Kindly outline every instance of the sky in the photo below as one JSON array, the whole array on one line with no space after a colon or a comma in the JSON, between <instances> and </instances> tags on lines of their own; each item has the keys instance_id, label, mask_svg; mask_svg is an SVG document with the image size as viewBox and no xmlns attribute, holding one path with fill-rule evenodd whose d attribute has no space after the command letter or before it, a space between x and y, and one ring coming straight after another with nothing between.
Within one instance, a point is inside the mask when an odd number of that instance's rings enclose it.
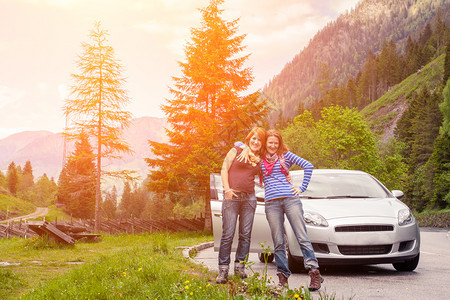
<instances>
[{"instance_id":1,"label":"sky","mask_svg":"<svg viewBox=\"0 0 450 300\"><path fill-rule=\"evenodd\" d=\"M169 87L173 86L172 76L181 76L179 63L185 61L184 46L191 41L191 29L200 27L201 15L199 9L207 6L210 0L0 0L0 139L21 131L47 130L53 132L62 132L65 126L65 120L62 109L70 88L74 83L69 75L81 73L75 63L82 53L81 42L91 42L88 35L98 20L109 33L109 43L114 49L116 58L124 67L123 76L127 80L124 86L131 101L124 109L130 111L134 118L146 116L165 117L160 107L170 96ZM246 34L243 45L247 47L245 51L251 54L245 66L253 69L254 80L248 92L260 90L291 61L327 23L336 20L339 15L351 10L359 0L226 0L221 7L224 11L222 17L228 21L239 18L237 35Z\"/></svg>"}]
</instances>

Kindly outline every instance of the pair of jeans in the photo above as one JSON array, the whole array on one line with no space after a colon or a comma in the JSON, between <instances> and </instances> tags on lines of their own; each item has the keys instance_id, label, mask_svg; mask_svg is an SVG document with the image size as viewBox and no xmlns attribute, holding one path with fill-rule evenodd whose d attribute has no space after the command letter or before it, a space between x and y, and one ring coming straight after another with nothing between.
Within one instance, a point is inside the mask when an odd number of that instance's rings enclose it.
<instances>
[{"instance_id":1,"label":"pair of jeans","mask_svg":"<svg viewBox=\"0 0 450 300\"><path fill-rule=\"evenodd\" d=\"M291 197L279 198L271 200L265 202L265 214L270 227L274 246L274 255L277 268L277 273L283 273L286 277L290 276L291 272L289 268L286 254L285 235L284 221L286 216L292 228L303 255L304 265L305 269L318 269L319 267L317 259L307 233L305 222L303 216L303 210L300 197Z\"/></svg>"},{"instance_id":2,"label":"pair of jeans","mask_svg":"<svg viewBox=\"0 0 450 300\"><path fill-rule=\"evenodd\" d=\"M229 266L230 262L230 256L233 240L235 233L237 222L239 219L239 235L238 244L235 256L235 262L240 262L245 261L246 257L249 253L251 234L256 207L256 197L254 193L252 194L241 192L235 192L238 196L238 198L228 199L224 199L222 206L222 234L219 251L218 260L219 266Z\"/></svg>"}]
</instances>

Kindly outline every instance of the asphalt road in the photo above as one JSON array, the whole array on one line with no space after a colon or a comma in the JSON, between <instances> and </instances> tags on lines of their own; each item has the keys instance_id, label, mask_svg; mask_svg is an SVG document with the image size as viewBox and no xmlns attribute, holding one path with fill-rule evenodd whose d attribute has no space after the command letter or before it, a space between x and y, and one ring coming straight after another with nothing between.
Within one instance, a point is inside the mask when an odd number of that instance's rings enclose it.
<instances>
[{"instance_id":1,"label":"asphalt road","mask_svg":"<svg viewBox=\"0 0 450 300\"><path fill-rule=\"evenodd\" d=\"M421 256L418 267L412 272L398 272L389 264L362 266L321 267L321 272L325 280L320 291L330 296L334 295L336 300L343 299L387 299L404 300L418 299L423 300L428 299L439 300L450 299L450 231L439 229L421 228ZM199 251L194 261L204 265L210 269L217 272L217 254L212 247ZM289 286L293 288L309 285L309 278L306 272L292 275L289 279ZM262 273L265 264L260 262L256 254L250 254L250 261L254 262L252 269L256 272ZM273 277L274 282L277 283L276 268L274 263L269 263L268 268L268 275ZM312 293L314 299L320 299L319 291ZM232 253L232 260L235 258Z\"/></svg>"}]
</instances>

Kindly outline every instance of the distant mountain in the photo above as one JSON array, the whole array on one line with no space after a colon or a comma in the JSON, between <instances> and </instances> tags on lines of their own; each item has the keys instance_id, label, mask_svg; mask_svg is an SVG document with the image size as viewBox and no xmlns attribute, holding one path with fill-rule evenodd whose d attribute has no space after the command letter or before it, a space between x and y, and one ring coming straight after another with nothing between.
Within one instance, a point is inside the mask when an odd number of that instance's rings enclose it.
<instances>
[{"instance_id":1,"label":"distant mountain","mask_svg":"<svg viewBox=\"0 0 450 300\"><path fill-rule=\"evenodd\" d=\"M9 164L14 161L16 165L22 166L29 160L32 166L34 177L36 178L46 173L48 177L54 177L56 181L62 168L64 145L64 136L60 133L54 133L47 131L26 131L12 135L0 140L0 170L7 170ZM104 161L104 168L110 170L120 170L124 169L133 170L143 177L148 173L148 168L143 158L151 156L148 140L163 142L167 141L164 128L166 125L166 120L162 118L146 117L133 119L131 126L124 133L124 140L129 144L134 151L134 154L126 155L120 160ZM73 142L67 144L67 153L70 154Z\"/></svg>"},{"instance_id":2,"label":"distant mountain","mask_svg":"<svg viewBox=\"0 0 450 300\"><path fill-rule=\"evenodd\" d=\"M331 81L329 87L345 85L350 77L355 77L362 68L370 51L375 54L379 52L384 41L392 39L396 45L397 51L404 53L407 38L411 35L414 40L418 38L425 25L433 20L438 10L441 10L443 19L446 24L450 24L450 0L410 0L406 1L390 0L361 0L354 9L338 17L336 21L330 22L313 37L307 46L288 63L279 74L275 76L263 89L263 95L277 111L270 116L270 122L275 124L280 114L283 120L295 117L300 102L307 108L320 96L318 81L321 74L321 66L325 63L330 72Z\"/></svg>"}]
</instances>

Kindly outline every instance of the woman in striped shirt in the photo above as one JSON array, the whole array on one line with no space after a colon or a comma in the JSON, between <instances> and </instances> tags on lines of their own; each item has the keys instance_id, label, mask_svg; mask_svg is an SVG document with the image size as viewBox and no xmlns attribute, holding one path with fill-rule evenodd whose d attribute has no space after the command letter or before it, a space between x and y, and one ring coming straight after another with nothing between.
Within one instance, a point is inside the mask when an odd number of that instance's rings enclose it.
<instances>
[{"instance_id":1,"label":"woman in striped shirt","mask_svg":"<svg viewBox=\"0 0 450 300\"><path fill-rule=\"evenodd\" d=\"M266 155L263 161L262 168L265 192L265 212L271 231L274 247L274 253L279 281L279 285L283 287L288 284L288 278L292 272L289 269L286 254L284 220L286 216L290 223L301 249L303 256L305 269L309 270L309 275L312 279L308 288L312 291L318 290L321 286L322 278L319 271L319 266L312 246L307 233L303 213L302 203L298 195L304 192L307 188L314 168L312 164L289 151L287 145L283 142L281 134L277 131L272 129L266 132ZM299 187L293 186L290 181L289 168L294 164L304 169L304 176L302 185Z\"/></svg>"}]
</instances>

